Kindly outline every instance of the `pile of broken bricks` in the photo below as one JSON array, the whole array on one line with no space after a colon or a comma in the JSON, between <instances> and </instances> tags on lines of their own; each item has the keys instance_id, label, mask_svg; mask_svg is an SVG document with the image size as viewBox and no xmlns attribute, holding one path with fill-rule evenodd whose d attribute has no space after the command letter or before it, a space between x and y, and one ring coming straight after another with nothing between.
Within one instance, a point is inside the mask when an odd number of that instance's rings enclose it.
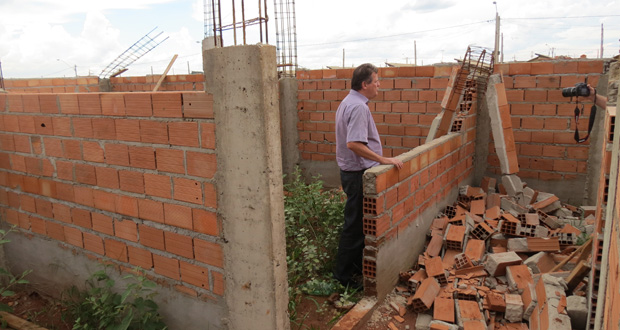
<instances>
[{"instance_id":1,"label":"pile of broken bricks","mask_svg":"<svg viewBox=\"0 0 620 330\"><path fill-rule=\"evenodd\" d=\"M406 306L393 306L397 314L389 325L389 329L405 329L411 326L400 322L405 311L418 312L415 328L436 330L515 329L585 329L588 312L586 304L586 276L589 272L588 259L591 240L587 239L594 229L594 207L576 207L561 203L556 196L526 187L516 175L504 175L496 193L496 179L484 177L480 187L465 186L460 188L458 200L449 206L434 219L429 230L426 248L411 270L401 273L396 292L406 297Z\"/></svg>"}]
</instances>

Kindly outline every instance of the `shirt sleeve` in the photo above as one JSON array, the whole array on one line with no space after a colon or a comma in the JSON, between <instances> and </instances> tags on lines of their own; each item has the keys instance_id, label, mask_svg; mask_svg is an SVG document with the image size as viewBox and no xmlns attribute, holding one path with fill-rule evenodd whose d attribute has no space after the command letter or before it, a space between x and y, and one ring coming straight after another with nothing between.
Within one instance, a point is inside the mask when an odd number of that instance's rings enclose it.
<instances>
[{"instance_id":1,"label":"shirt sleeve","mask_svg":"<svg viewBox=\"0 0 620 330\"><path fill-rule=\"evenodd\" d=\"M346 142L361 142L367 145L368 141L368 119L365 114L366 110L364 105L355 105L351 111L350 116L347 125L347 137Z\"/></svg>"}]
</instances>

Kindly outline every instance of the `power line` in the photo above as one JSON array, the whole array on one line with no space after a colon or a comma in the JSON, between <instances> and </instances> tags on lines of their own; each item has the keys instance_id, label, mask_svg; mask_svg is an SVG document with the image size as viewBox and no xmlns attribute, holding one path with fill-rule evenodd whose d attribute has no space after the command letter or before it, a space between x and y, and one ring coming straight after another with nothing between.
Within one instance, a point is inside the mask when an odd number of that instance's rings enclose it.
<instances>
[{"instance_id":1,"label":"power line","mask_svg":"<svg viewBox=\"0 0 620 330\"><path fill-rule=\"evenodd\" d=\"M504 20L529 20L548 19L565 19L586 18L595 18L616 17L620 17L620 15L594 15L592 16L567 16L547 17L529 17L509 18L501 18Z\"/></svg>"},{"instance_id":2,"label":"power line","mask_svg":"<svg viewBox=\"0 0 620 330\"><path fill-rule=\"evenodd\" d=\"M414 32L410 32L398 34L375 37L347 40L338 41L321 43L312 44L298 45L298 47L302 47L322 45L337 44L348 42L355 42L373 40L387 38L402 36L435 31L443 30L479 24L491 22L491 20L483 20L485 21L480 21L472 23L463 24L440 28L424 30Z\"/></svg>"}]
</instances>

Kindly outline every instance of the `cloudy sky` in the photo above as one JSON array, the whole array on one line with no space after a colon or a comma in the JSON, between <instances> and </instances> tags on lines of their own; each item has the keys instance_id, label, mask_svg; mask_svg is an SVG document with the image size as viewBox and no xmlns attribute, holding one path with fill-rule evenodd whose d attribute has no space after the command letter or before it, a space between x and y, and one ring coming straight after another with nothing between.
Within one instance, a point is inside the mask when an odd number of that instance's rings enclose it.
<instances>
[{"instance_id":1,"label":"cloudy sky","mask_svg":"<svg viewBox=\"0 0 620 330\"><path fill-rule=\"evenodd\" d=\"M603 56L608 57L618 55L620 47L620 1L604 0L567 1L561 0L534 1L480 0L426 0L354 1L298 0L296 4L297 52L299 66L311 69L342 65L344 52L345 65L350 66L368 62L381 66L386 62L429 64L452 61L463 56L469 44L492 48L494 44L496 9L499 14L503 37L504 61L527 60L536 54L599 57L601 44L601 23L604 27ZM0 0L0 61L5 78L76 76L99 75L104 68L147 33L157 41L165 41L129 66L126 76L162 74L175 53L178 57L170 73L185 74L191 71L202 71L201 42L205 34L203 0ZM274 1L266 0L269 14L269 44L276 44L276 26L273 11ZM222 21L224 25L232 23L232 0L222 2ZM245 6L245 19L257 17L256 1L247 0ZM247 43L256 43L260 33L257 26L247 28ZM224 34L224 45L234 44L232 32ZM236 21L241 17L241 0L234 0L236 4ZM238 43L242 39L239 30Z\"/></svg>"}]
</instances>

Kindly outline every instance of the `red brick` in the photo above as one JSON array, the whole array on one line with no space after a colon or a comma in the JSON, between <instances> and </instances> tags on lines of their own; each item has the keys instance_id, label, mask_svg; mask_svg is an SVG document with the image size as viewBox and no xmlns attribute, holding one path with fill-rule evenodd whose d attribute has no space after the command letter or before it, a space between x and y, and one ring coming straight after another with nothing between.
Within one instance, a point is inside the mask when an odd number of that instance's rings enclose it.
<instances>
[{"instance_id":1,"label":"red brick","mask_svg":"<svg viewBox=\"0 0 620 330\"><path fill-rule=\"evenodd\" d=\"M154 221L161 223L164 223L163 203L161 202L140 198L138 201L139 217L143 219Z\"/></svg>"},{"instance_id":2,"label":"red brick","mask_svg":"<svg viewBox=\"0 0 620 330\"><path fill-rule=\"evenodd\" d=\"M97 184L95 168L94 166L86 164L81 164L77 163L79 164L75 164L75 177L77 182L91 185L95 185Z\"/></svg>"},{"instance_id":3,"label":"red brick","mask_svg":"<svg viewBox=\"0 0 620 330\"><path fill-rule=\"evenodd\" d=\"M77 94L58 94L58 101L60 105L60 112L64 114L78 114L79 112L78 98Z\"/></svg>"},{"instance_id":4,"label":"red brick","mask_svg":"<svg viewBox=\"0 0 620 330\"><path fill-rule=\"evenodd\" d=\"M91 213L88 210L76 208L72 208L71 211L71 218L73 221L73 223L81 227L91 229L92 227Z\"/></svg>"},{"instance_id":5,"label":"red brick","mask_svg":"<svg viewBox=\"0 0 620 330\"><path fill-rule=\"evenodd\" d=\"M144 193L144 184L143 173L134 171L120 170L118 172L120 185L120 189L125 191L137 193L141 194Z\"/></svg>"},{"instance_id":6,"label":"red brick","mask_svg":"<svg viewBox=\"0 0 620 330\"><path fill-rule=\"evenodd\" d=\"M523 63L511 63L509 69L509 75L527 75L531 74L531 63L527 62Z\"/></svg>"},{"instance_id":7,"label":"red brick","mask_svg":"<svg viewBox=\"0 0 620 330\"><path fill-rule=\"evenodd\" d=\"M180 280L179 261L174 259L158 255L157 254L153 254L154 269L156 273L173 279Z\"/></svg>"},{"instance_id":8,"label":"red brick","mask_svg":"<svg viewBox=\"0 0 620 330\"><path fill-rule=\"evenodd\" d=\"M166 231L164 234L166 250L168 252L191 259L193 259L194 255L192 241L191 237L171 232Z\"/></svg>"},{"instance_id":9,"label":"red brick","mask_svg":"<svg viewBox=\"0 0 620 330\"><path fill-rule=\"evenodd\" d=\"M62 225L54 222L48 221L46 221L46 225L45 225L47 232L47 236L59 241L65 241L65 235L64 230Z\"/></svg>"},{"instance_id":10,"label":"red brick","mask_svg":"<svg viewBox=\"0 0 620 330\"><path fill-rule=\"evenodd\" d=\"M116 140L116 134L115 123L114 119L110 118L93 118L92 121L93 136L95 139L106 140Z\"/></svg>"},{"instance_id":11,"label":"red brick","mask_svg":"<svg viewBox=\"0 0 620 330\"><path fill-rule=\"evenodd\" d=\"M525 90L524 96L524 100L527 102L546 102L547 100L547 91L545 90Z\"/></svg>"},{"instance_id":12,"label":"red brick","mask_svg":"<svg viewBox=\"0 0 620 330\"><path fill-rule=\"evenodd\" d=\"M120 238L134 242L137 242L138 240L137 224L131 220L126 219L122 220L115 220L114 223L115 236Z\"/></svg>"},{"instance_id":13,"label":"red brick","mask_svg":"<svg viewBox=\"0 0 620 330\"><path fill-rule=\"evenodd\" d=\"M83 239L84 247L85 249L98 254L103 256L105 252L103 240L101 237L85 232L83 234Z\"/></svg>"},{"instance_id":14,"label":"red brick","mask_svg":"<svg viewBox=\"0 0 620 330\"><path fill-rule=\"evenodd\" d=\"M53 131L54 135L61 136L69 137L72 136L71 125L71 118L65 117L52 117L52 121Z\"/></svg>"},{"instance_id":15,"label":"red brick","mask_svg":"<svg viewBox=\"0 0 620 330\"><path fill-rule=\"evenodd\" d=\"M153 113L155 117L159 117L178 118L182 117L182 101L180 93L153 93L152 96L153 109Z\"/></svg>"},{"instance_id":16,"label":"red brick","mask_svg":"<svg viewBox=\"0 0 620 330\"><path fill-rule=\"evenodd\" d=\"M53 135L54 133L53 122L53 117L48 117L38 116L34 118L35 124L35 130L36 134L43 135Z\"/></svg>"},{"instance_id":17,"label":"red brick","mask_svg":"<svg viewBox=\"0 0 620 330\"><path fill-rule=\"evenodd\" d=\"M124 94L126 114L128 116L148 117L152 116L153 112L151 98L152 93L128 93Z\"/></svg>"},{"instance_id":18,"label":"red brick","mask_svg":"<svg viewBox=\"0 0 620 330\"><path fill-rule=\"evenodd\" d=\"M125 166L129 166L129 154L127 145L122 144L118 144L106 143L105 148L106 164Z\"/></svg>"},{"instance_id":19,"label":"red brick","mask_svg":"<svg viewBox=\"0 0 620 330\"><path fill-rule=\"evenodd\" d=\"M180 261L181 280L186 283L203 288L209 290L209 282L208 269L199 266L193 265L183 261Z\"/></svg>"},{"instance_id":20,"label":"red brick","mask_svg":"<svg viewBox=\"0 0 620 330\"><path fill-rule=\"evenodd\" d=\"M523 102L524 100L524 92L523 90L519 90L507 89L506 92L507 101L510 102Z\"/></svg>"},{"instance_id":21,"label":"red brick","mask_svg":"<svg viewBox=\"0 0 620 330\"><path fill-rule=\"evenodd\" d=\"M117 213L133 217L138 217L139 213L138 206L138 199L130 196L121 195L117 195L115 199L115 207Z\"/></svg>"},{"instance_id":22,"label":"red brick","mask_svg":"<svg viewBox=\"0 0 620 330\"><path fill-rule=\"evenodd\" d=\"M91 118L74 117L72 120L72 124L75 137L86 138L93 138L93 133L92 120Z\"/></svg>"},{"instance_id":23,"label":"red brick","mask_svg":"<svg viewBox=\"0 0 620 330\"><path fill-rule=\"evenodd\" d=\"M181 150L170 149L166 148L165 148L155 150L157 167L158 171L171 172L176 173L185 174L184 156L184 152Z\"/></svg>"},{"instance_id":24,"label":"red brick","mask_svg":"<svg viewBox=\"0 0 620 330\"><path fill-rule=\"evenodd\" d=\"M125 116L125 107L124 98L122 94L114 93L100 93L100 98L102 110L102 115L115 116Z\"/></svg>"},{"instance_id":25,"label":"red brick","mask_svg":"<svg viewBox=\"0 0 620 330\"><path fill-rule=\"evenodd\" d=\"M85 161L104 163L104 152L102 146L98 142L84 141L82 143L83 157Z\"/></svg>"},{"instance_id":26,"label":"red brick","mask_svg":"<svg viewBox=\"0 0 620 330\"><path fill-rule=\"evenodd\" d=\"M186 154L187 160L187 174L189 175L202 177L207 178L213 178L214 175L217 169L216 157L215 154L210 153L206 153L192 152L188 151Z\"/></svg>"},{"instance_id":27,"label":"red brick","mask_svg":"<svg viewBox=\"0 0 620 330\"><path fill-rule=\"evenodd\" d=\"M577 73L578 71L578 62L576 61L558 61L554 63L554 73L556 74Z\"/></svg>"},{"instance_id":28,"label":"red brick","mask_svg":"<svg viewBox=\"0 0 620 330\"><path fill-rule=\"evenodd\" d=\"M52 206L53 218L59 221L61 221L67 223L71 223L72 221L71 208L68 206L63 204L57 203L53 203Z\"/></svg>"},{"instance_id":29,"label":"red brick","mask_svg":"<svg viewBox=\"0 0 620 330\"><path fill-rule=\"evenodd\" d=\"M204 189L204 199L205 201L204 205L208 207L215 208L213 209L217 208L217 196L215 187L213 184L206 182L203 183Z\"/></svg>"},{"instance_id":30,"label":"red brick","mask_svg":"<svg viewBox=\"0 0 620 330\"><path fill-rule=\"evenodd\" d=\"M164 220L166 224L178 227L189 229L193 229L192 224L192 213L191 208L185 206L166 203L164 203Z\"/></svg>"},{"instance_id":31,"label":"red brick","mask_svg":"<svg viewBox=\"0 0 620 330\"><path fill-rule=\"evenodd\" d=\"M115 168L101 167L95 167L95 169L97 180L97 186L102 187L113 189L119 189L119 179L118 172Z\"/></svg>"},{"instance_id":32,"label":"red brick","mask_svg":"<svg viewBox=\"0 0 620 330\"><path fill-rule=\"evenodd\" d=\"M589 60L585 61L579 61L578 64L578 72L581 73L591 74L594 73L600 73L598 74L604 73L603 71L604 65L604 61L602 60Z\"/></svg>"},{"instance_id":33,"label":"red brick","mask_svg":"<svg viewBox=\"0 0 620 330\"><path fill-rule=\"evenodd\" d=\"M149 270L153 268L153 256L151 252L147 250L129 245L128 247L128 256L129 262L133 265L141 268L145 270Z\"/></svg>"},{"instance_id":34,"label":"red brick","mask_svg":"<svg viewBox=\"0 0 620 330\"><path fill-rule=\"evenodd\" d=\"M82 233L79 229L65 226L63 227L64 231L65 241L69 244L82 248L84 247Z\"/></svg>"},{"instance_id":35,"label":"red brick","mask_svg":"<svg viewBox=\"0 0 620 330\"><path fill-rule=\"evenodd\" d=\"M98 115L102 113L100 100L99 98L99 94L91 93L93 94L83 94L78 94L78 98L79 110L80 114L94 115Z\"/></svg>"},{"instance_id":36,"label":"red brick","mask_svg":"<svg viewBox=\"0 0 620 330\"><path fill-rule=\"evenodd\" d=\"M154 121L150 120L140 120L140 142L150 143L167 144L168 142L168 137L167 126L165 122Z\"/></svg>"},{"instance_id":37,"label":"red brick","mask_svg":"<svg viewBox=\"0 0 620 330\"><path fill-rule=\"evenodd\" d=\"M201 183L195 180L191 180L182 178L173 178L174 188L174 199L196 204L202 204L202 188Z\"/></svg>"},{"instance_id":38,"label":"red brick","mask_svg":"<svg viewBox=\"0 0 620 330\"><path fill-rule=\"evenodd\" d=\"M128 148L129 156L129 160L130 166L135 167L149 169L156 169L155 158L155 153L152 147L147 147L129 146Z\"/></svg>"},{"instance_id":39,"label":"red brick","mask_svg":"<svg viewBox=\"0 0 620 330\"><path fill-rule=\"evenodd\" d=\"M125 243L111 239L104 239L105 253L106 256L123 262L128 262L127 247Z\"/></svg>"},{"instance_id":40,"label":"red brick","mask_svg":"<svg viewBox=\"0 0 620 330\"><path fill-rule=\"evenodd\" d=\"M141 137L140 132L140 120L126 119L115 119L114 124L115 124L115 128L117 139L123 141L129 141L136 142L140 141Z\"/></svg>"},{"instance_id":41,"label":"red brick","mask_svg":"<svg viewBox=\"0 0 620 330\"><path fill-rule=\"evenodd\" d=\"M160 197L165 198L172 198L172 189L171 180L169 176L154 174L146 173L144 174L145 188L145 193L148 195Z\"/></svg>"},{"instance_id":42,"label":"red brick","mask_svg":"<svg viewBox=\"0 0 620 330\"><path fill-rule=\"evenodd\" d=\"M196 209L192 209L193 227L194 231L205 234L213 236L219 236L219 231L216 213L204 210Z\"/></svg>"},{"instance_id":43,"label":"red brick","mask_svg":"<svg viewBox=\"0 0 620 330\"><path fill-rule=\"evenodd\" d=\"M217 295L222 296L224 295L225 287L225 282L222 273L214 271L211 271L213 282L213 292Z\"/></svg>"},{"instance_id":44,"label":"red brick","mask_svg":"<svg viewBox=\"0 0 620 330\"><path fill-rule=\"evenodd\" d=\"M163 230L157 229L143 224L139 224L139 239L141 244L148 247L153 248L160 250L165 251L164 234Z\"/></svg>"},{"instance_id":45,"label":"red brick","mask_svg":"<svg viewBox=\"0 0 620 330\"><path fill-rule=\"evenodd\" d=\"M223 267L223 253L222 248L219 244L213 243L205 240L194 238L194 243L195 259L198 261L217 267Z\"/></svg>"},{"instance_id":46,"label":"red brick","mask_svg":"<svg viewBox=\"0 0 620 330\"><path fill-rule=\"evenodd\" d=\"M554 67L553 63L549 62L533 62L531 65L531 74L533 75L552 74L554 69Z\"/></svg>"},{"instance_id":47,"label":"red brick","mask_svg":"<svg viewBox=\"0 0 620 330\"><path fill-rule=\"evenodd\" d=\"M116 212L116 196L115 194L100 190L92 190L92 199L96 208L111 212ZM76 198L78 195L76 189Z\"/></svg>"},{"instance_id":48,"label":"red brick","mask_svg":"<svg viewBox=\"0 0 620 330\"><path fill-rule=\"evenodd\" d=\"M544 123L544 129L549 130L564 130L569 129L569 120L564 118L545 118Z\"/></svg>"}]
</instances>

